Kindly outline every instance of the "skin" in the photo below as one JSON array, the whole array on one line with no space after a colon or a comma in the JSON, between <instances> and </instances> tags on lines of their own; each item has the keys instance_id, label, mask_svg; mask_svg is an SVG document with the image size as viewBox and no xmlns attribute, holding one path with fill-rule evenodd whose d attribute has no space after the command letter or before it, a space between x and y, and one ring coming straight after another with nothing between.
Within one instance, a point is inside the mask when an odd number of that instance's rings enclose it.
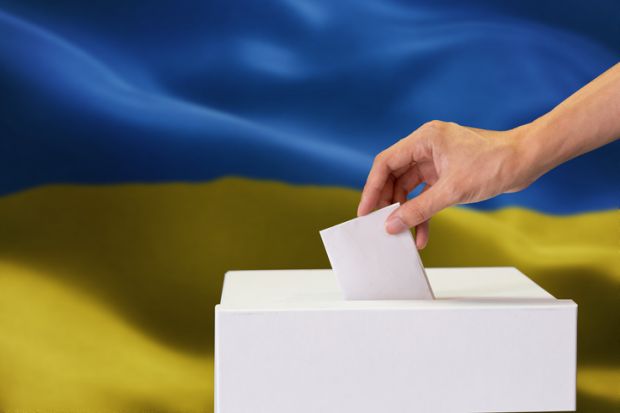
<instances>
[{"instance_id":1,"label":"skin","mask_svg":"<svg viewBox=\"0 0 620 413\"><path fill-rule=\"evenodd\" d=\"M483 130L435 120L427 123L376 156L366 182L358 208L358 217L399 201L402 205L389 216L385 223L387 232L393 234L416 227L416 245L420 250L426 246L429 236L429 220L436 213L449 206L482 201L504 193L516 192L526 188L544 174L564 162L616 140L620 135L620 64L616 64L549 112L532 122L508 131ZM424 192L407 202L407 195L421 184L425 184Z\"/></svg>"}]
</instances>

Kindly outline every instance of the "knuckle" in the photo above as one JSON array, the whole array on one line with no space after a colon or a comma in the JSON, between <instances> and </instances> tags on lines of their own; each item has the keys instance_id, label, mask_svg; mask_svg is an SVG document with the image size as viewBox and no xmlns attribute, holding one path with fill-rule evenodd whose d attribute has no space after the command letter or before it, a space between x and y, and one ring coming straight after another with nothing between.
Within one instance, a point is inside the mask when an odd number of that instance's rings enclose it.
<instances>
[{"instance_id":1,"label":"knuckle","mask_svg":"<svg viewBox=\"0 0 620 413\"><path fill-rule=\"evenodd\" d=\"M385 151L383 151L376 155L373 161L373 165L377 165L383 162L383 161L385 157Z\"/></svg>"},{"instance_id":2,"label":"knuckle","mask_svg":"<svg viewBox=\"0 0 620 413\"><path fill-rule=\"evenodd\" d=\"M406 212L408 223L411 226L419 224L427 220L428 218L425 213L422 209L418 204L413 204Z\"/></svg>"},{"instance_id":3,"label":"knuckle","mask_svg":"<svg viewBox=\"0 0 620 413\"><path fill-rule=\"evenodd\" d=\"M438 132L442 130L445 125L445 123L441 121L437 120L433 120L426 122L423 126L424 129L429 132Z\"/></svg>"}]
</instances>

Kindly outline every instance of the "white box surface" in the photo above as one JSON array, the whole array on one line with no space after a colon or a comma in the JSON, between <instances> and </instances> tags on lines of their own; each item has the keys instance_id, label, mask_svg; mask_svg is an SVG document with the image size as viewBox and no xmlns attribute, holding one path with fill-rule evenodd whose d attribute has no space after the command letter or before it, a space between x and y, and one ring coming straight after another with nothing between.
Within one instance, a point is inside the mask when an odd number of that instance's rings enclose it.
<instances>
[{"instance_id":1,"label":"white box surface","mask_svg":"<svg viewBox=\"0 0 620 413\"><path fill-rule=\"evenodd\" d=\"M575 409L576 349L577 306L573 301L556 299L514 268L455 268L426 270L437 300L367 301L343 301L332 270L239 271L227 272L220 304L216 306L215 356L215 408L218 413L338 413L571 411Z\"/></svg>"}]
</instances>

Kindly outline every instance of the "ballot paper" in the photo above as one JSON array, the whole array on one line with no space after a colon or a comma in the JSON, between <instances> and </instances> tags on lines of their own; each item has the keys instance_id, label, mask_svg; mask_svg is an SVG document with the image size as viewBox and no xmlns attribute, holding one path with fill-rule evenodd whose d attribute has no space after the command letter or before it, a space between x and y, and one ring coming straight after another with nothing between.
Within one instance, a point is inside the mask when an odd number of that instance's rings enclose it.
<instances>
[{"instance_id":1,"label":"ballot paper","mask_svg":"<svg viewBox=\"0 0 620 413\"><path fill-rule=\"evenodd\" d=\"M348 300L428 299L433 299L434 297L412 235L410 231L405 231L398 234L388 234L385 229L385 221L390 214L398 208L399 204L394 204L362 217L359 217L320 231L321 236L330 262L339 282L344 298Z\"/></svg>"}]
</instances>

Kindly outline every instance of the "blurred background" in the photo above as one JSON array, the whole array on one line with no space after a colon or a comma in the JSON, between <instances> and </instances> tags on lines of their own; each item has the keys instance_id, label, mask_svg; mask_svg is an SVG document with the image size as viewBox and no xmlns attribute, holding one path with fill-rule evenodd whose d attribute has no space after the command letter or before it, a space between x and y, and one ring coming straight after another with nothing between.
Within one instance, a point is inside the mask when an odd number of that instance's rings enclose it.
<instances>
[{"instance_id":1,"label":"blurred background","mask_svg":"<svg viewBox=\"0 0 620 413\"><path fill-rule=\"evenodd\" d=\"M613 1L413 1L379 0L150 1L0 0L0 412L72 411L210 412L213 404L213 309L219 298L224 272L232 269L329 268L317 230L354 217L361 189L374 155L432 118L481 128L508 129L537 118L620 59L620 3ZM444 211L432 219L430 244L421 254L426 266L516 266L556 297L574 299L579 305L578 407L580 412L619 412L620 404L620 148L620 141L562 165L522 192Z\"/></svg>"}]
</instances>

